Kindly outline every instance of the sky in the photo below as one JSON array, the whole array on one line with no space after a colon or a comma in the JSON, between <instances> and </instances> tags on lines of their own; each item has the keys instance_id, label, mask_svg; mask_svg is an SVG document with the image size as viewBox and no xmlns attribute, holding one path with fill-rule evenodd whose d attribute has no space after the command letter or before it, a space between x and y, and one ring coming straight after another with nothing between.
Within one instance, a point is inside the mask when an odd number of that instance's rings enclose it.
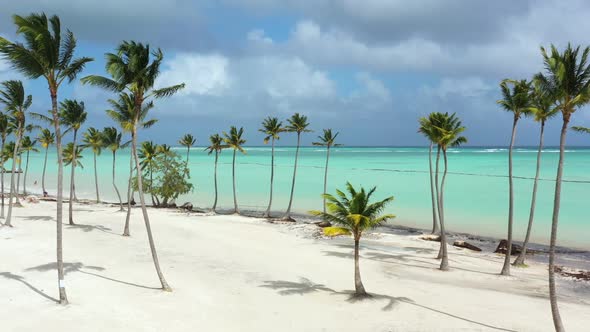
<instances>
[{"instance_id":1,"label":"sky","mask_svg":"<svg viewBox=\"0 0 590 332\"><path fill-rule=\"evenodd\" d=\"M456 113L462 119L470 146L509 144L512 116L498 107L499 83L504 78L520 79L529 78L543 69L539 47L554 44L562 50L568 42L586 47L589 43L587 33L590 29L590 3L583 0L523 0L519 1L421 0L339 0L125 0L20 0L3 2L0 14L0 36L18 41L10 15L44 11L61 17L62 26L73 31L78 41L77 56L89 56L95 59L81 75L104 74L104 52L110 52L123 40L136 40L162 49L165 56L158 87L185 82L186 88L175 96L157 102L151 117L159 119L157 125L141 133L141 138L174 145L185 132L196 136L198 145L205 145L210 134L228 130L230 126L244 126L247 145L262 145L263 135L257 131L264 117L275 116L284 120L296 112L306 115L314 132L303 136L302 144L311 144L325 127L340 132L340 143L351 146L415 146L428 144L416 131L418 118L434 111ZM105 116L109 98L115 98L115 94L75 82L63 87L59 97L84 101L89 115L88 125L100 128L115 125ZM25 81L27 91L33 95L33 111L41 112L51 108L45 81ZM523 119L518 126L517 145L537 145L539 125L531 119ZM555 118L547 124L546 141L547 145L558 145L561 118ZM23 78L0 59L0 80ZM573 124L590 126L590 109L582 109L574 115ZM572 132L567 140L570 145L590 145L590 138ZM279 144L294 145L296 135L284 133Z\"/></svg>"}]
</instances>

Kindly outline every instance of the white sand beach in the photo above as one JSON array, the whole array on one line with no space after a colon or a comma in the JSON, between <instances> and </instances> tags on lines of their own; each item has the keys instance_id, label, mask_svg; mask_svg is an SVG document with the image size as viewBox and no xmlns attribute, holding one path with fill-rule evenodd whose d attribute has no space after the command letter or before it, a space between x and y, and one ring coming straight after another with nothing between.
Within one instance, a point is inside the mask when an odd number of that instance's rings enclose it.
<instances>
[{"instance_id":1,"label":"white sand beach","mask_svg":"<svg viewBox=\"0 0 590 332\"><path fill-rule=\"evenodd\" d=\"M546 266L532 261L529 268L513 268L512 277L498 276L503 256L449 247L451 271L440 272L435 258L439 243L420 240L417 235L384 235L377 241L370 235L361 241L361 273L368 292L375 295L372 299L359 302L348 301L353 284L352 240L347 238L328 240L315 239L310 236L316 226L296 224L271 224L261 219L222 215L214 216L155 209L149 210L161 265L173 292L161 292L151 257L139 208L134 209L130 237L121 237L125 215L115 207L91 204L74 206L77 226L64 226L64 251L67 289L70 305L60 306L54 302L57 294L55 263L55 203L42 202L15 209L14 228L0 227L0 331L4 331L257 331L553 331L548 295ZM558 284L560 309L567 331L587 331L590 324L590 283L560 278Z\"/></svg>"}]
</instances>

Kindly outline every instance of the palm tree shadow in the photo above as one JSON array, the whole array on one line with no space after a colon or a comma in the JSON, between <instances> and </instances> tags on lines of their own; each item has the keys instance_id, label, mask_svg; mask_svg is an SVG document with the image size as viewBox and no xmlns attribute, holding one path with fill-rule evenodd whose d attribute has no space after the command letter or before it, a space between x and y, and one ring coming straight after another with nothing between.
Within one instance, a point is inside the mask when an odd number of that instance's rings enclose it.
<instances>
[{"instance_id":1,"label":"palm tree shadow","mask_svg":"<svg viewBox=\"0 0 590 332\"><path fill-rule=\"evenodd\" d=\"M278 294L283 295L295 295L293 294L302 295L312 293L320 291L330 292L334 293L335 291L329 288L322 284L316 284L307 278L301 277L299 282L295 282L279 280L264 281L264 285L260 285L260 287L273 289L278 290Z\"/></svg>"},{"instance_id":2,"label":"palm tree shadow","mask_svg":"<svg viewBox=\"0 0 590 332\"><path fill-rule=\"evenodd\" d=\"M34 292L47 299L56 303L60 302L57 299L50 296L26 281L24 277L8 272L1 272L0 275L1 276L5 278L15 280L20 282L26 286Z\"/></svg>"},{"instance_id":3,"label":"palm tree shadow","mask_svg":"<svg viewBox=\"0 0 590 332\"><path fill-rule=\"evenodd\" d=\"M55 220L53 217L49 216L22 216L21 219L31 221L51 221Z\"/></svg>"},{"instance_id":4,"label":"palm tree shadow","mask_svg":"<svg viewBox=\"0 0 590 332\"><path fill-rule=\"evenodd\" d=\"M95 225L79 224L75 224L73 225L68 225L66 226L70 229L79 229L83 231L84 232L90 232L96 230L106 233L117 235L120 235L112 231L112 229L101 225Z\"/></svg>"}]
</instances>

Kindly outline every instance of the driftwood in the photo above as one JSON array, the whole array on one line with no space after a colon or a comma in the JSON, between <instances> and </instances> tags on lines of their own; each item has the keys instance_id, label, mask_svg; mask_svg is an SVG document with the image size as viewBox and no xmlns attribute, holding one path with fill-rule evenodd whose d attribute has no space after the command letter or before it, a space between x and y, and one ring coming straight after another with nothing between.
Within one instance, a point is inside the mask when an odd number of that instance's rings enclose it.
<instances>
[{"instance_id":1,"label":"driftwood","mask_svg":"<svg viewBox=\"0 0 590 332\"><path fill-rule=\"evenodd\" d=\"M504 240L501 240L496 249L493 253L497 253L506 254L507 250L507 240L503 239ZM522 250L522 246L519 245L512 242L511 255L516 255L520 254Z\"/></svg>"},{"instance_id":2,"label":"driftwood","mask_svg":"<svg viewBox=\"0 0 590 332\"><path fill-rule=\"evenodd\" d=\"M581 280L590 281L590 271L580 270L576 271L570 270L572 271L567 271L561 266L554 266L554 271L563 276L568 277L572 277L572 278Z\"/></svg>"},{"instance_id":3,"label":"driftwood","mask_svg":"<svg viewBox=\"0 0 590 332\"><path fill-rule=\"evenodd\" d=\"M429 234L431 235L424 235L420 237L420 239L428 241L431 241L440 242L441 240L439 235Z\"/></svg>"},{"instance_id":4,"label":"driftwood","mask_svg":"<svg viewBox=\"0 0 590 332\"><path fill-rule=\"evenodd\" d=\"M480 252L482 249L465 241L460 241L458 240L453 243L453 246L457 247L464 248L471 250Z\"/></svg>"}]
</instances>

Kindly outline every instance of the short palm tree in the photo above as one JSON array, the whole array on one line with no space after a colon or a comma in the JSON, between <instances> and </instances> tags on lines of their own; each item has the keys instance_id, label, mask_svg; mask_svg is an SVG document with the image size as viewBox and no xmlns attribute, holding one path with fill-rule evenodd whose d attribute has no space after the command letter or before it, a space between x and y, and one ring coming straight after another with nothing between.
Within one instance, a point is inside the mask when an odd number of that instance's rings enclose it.
<instances>
[{"instance_id":1,"label":"short palm tree","mask_svg":"<svg viewBox=\"0 0 590 332\"><path fill-rule=\"evenodd\" d=\"M46 195L45 178L47 161L49 146L55 143L55 134L48 129L46 127L44 130L43 128L38 138L38 139L41 145L45 150L45 154L43 166L42 179L42 187L43 195Z\"/></svg>"},{"instance_id":2,"label":"short palm tree","mask_svg":"<svg viewBox=\"0 0 590 332\"><path fill-rule=\"evenodd\" d=\"M590 66L588 59L590 48L573 47L569 44L562 53L552 44L549 53L545 48L541 47L545 68L545 72L535 75L535 80L539 82L542 89L549 92L556 97L556 104L562 115L563 122L561 130L559 159L557 171L550 240L549 259L549 294L555 330L559 332L564 331L563 325L558 307L555 280L555 253L561 196L561 188L565 155L565 144L568 126L574 112L590 102Z\"/></svg>"},{"instance_id":3,"label":"short palm tree","mask_svg":"<svg viewBox=\"0 0 590 332\"><path fill-rule=\"evenodd\" d=\"M186 147L187 149L186 164L187 169L189 166L189 160L190 150L193 145L196 144L196 139L190 134L185 134L179 141L178 143L182 146Z\"/></svg>"},{"instance_id":4,"label":"short palm tree","mask_svg":"<svg viewBox=\"0 0 590 332\"><path fill-rule=\"evenodd\" d=\"M59 304L68 304L64 281L62 237L63 169L61 138L58 107L58 94L59 88L65 80L72 82L76 77L93 58L73 58L76 46L76 40L73 33L68 30L62 34L59 16L53 16L48 19L44 13L22 16L14 15L13 20L17 28L17 35L24 35L24 43L12 42L0 37L0 52L9 62L13 67L28 78L35 79L42 77L47 81L52 104L52 115L54 123L58 164L57 185L57 213L56 217L57 225L57 268L59 284Z\"/></svg>"},{"instance_id":5,"label":"short palm tree","mask_svg":"<svg viewBox=\"0 0 590 332\"><path fill-rule=\"evenodd\" d=\"M315 146L321 146L326 147L327 154L326 155L325 171L324 178L324 188L323 193L326 194L327 192L328 167L329 164L330 150L333 147L341 146L341 144L335 143L336 138L339 134L339 131L333 134L331 129L323 129L323 135L318 137L319 141L311 143ZM323 203L323 209L324 215L326 212L326 199L324 196Z\"/></svg>"},{"instance_id":6,"label":"short palm tree","mask_svg":"<svg viewBox=\"0 0 590 332\"><path fill-rule=\"evenodd\" d=\"M285 130L281 122L278 118L269 116L262 122L262 128L258 130L266 135L263 141L265 145L271 142L271 164L269 204L263 216L263 217L270 218L273 194L274 168L275 146L275 140L279 140L280 138L279 134Z\"/></svg>"},{"instance_id":7,"label":"short palm tree","mask_svg":"<svg viewBox=\"0 0 590 332\"><path fill-rule=\"evenodd\" d=\"M238 207L236 189L236 175L235 170L236 152L239 151L244 154L246 153L243 148L243 144L245 144L246 140L242 138L243 132L243 127L238 130L235 126L231 126L229 133L223 132L225 145L229 148L233 150L232 169L233 192L234 208L234 213L239 214L240 212Z\"/></svg>"},{"instance_id":8,"label":"short palm tree","mask_svg":"<svg viewBox=\"0 0 590 332\"><path fill-rule=\"evenodd\" d=\"M512 154L516 136L517 123L521 116L530 114L530 83L525 80L516 81L514 80L503 80L500 85L502 95L502 99L496 102L506 111L512 113L513 117L512 133L510 141L508 160L509 182L509 199L508 222L508 228L506 253L501 275L510 275L510 261L512 246L512 237L514 200Z\"/></svg>"},{"instance_id":9,"label":"short palm tree","mask_svg":"<svg viewBox=\"0 0 590 332\"><path fill-rule=\"evenodd\" d=\"M83 141L85 148L90 148L93 153L93 159L95 182L96 198L96 202L99 203L100 201L99 189L98 185L97 164L96 159L98 154L100 155L104 146L103 139L103 135L101 131L93 127L89 127L83 135L84 136Z\"/></svg>"},{"instance_id":10,"label":"short palm tree","mask_svg":"<svg viewBox=\"0 0 590 332\"><path fill-rule=\"evenodd\" d=\"M432 156L433 152L433 147L435 143L435 137L436 129L433 124L430 117L421 117L419 120L419 127L418 132L424 135L429 141L429 170L430 186L431 194L432 216L433 224L431 234L436 234L440 232L437 210L437 201L435 195L435 188Z\"/></svg>"},{"instance_id":11,"label":"short palm tree","mask_svg":"<svg viewBox=\"0 0 590 332\"><path fill-rule=\"evenodd\" d=\"M78 167L84 169L83 165L81 161L83 159L82 152L84 148L83 146L75 145L72 141L65 146L63 150L63 158L65 166L70 166L74 168ZM72 182L71 189L72 187L72 191L75 191L75 183ZM71 180L74 181L74 179Z\"/></svg>"},{"instance_id":12,"label":"short palm tree","mask_svg":"<svg viewBox=\"0 0 590 332\"><path fill-rule=\"evenodd\" d=\"M394 200L393 196L386 198L383 200L372 203L371 198L377 187L375 187L368 191L361 187L360 190L355 189L349 182L346 186L349 196L340 190L336 190L338 198L328 193L323 195L328 200L327 207L329 212L325 213L321 211L311 211L311 215L320 216L324 219L348 229L353 235L354 241L355 283L355 297L368 297L361 279L359 263L359 243L364 231L377 226L386 221L395 217L393 214L381 214L387 205Z\"/></svg>"},{"instance_id":13,"label":"short palm tree","mask_svg":"<svg viewBox=\"0 0 590 332\"><path fill-rule=\"evenodd\" d=\"M287 210L283 219L285 221L295 221L291 216L291 210L294 194L296 178L297 168L301 134L305 132L312 132L308 128L309 124L306 116L295 113L292 117L287 120L289 124L285 127L285 131L289 132L293 132L297 133L297 143L293 174L290 198Z\"/></svg>"},{"instance_id":14,"label":"short palm tree","mask_svg":"<svg viewBox=\"0 0 590 332\"><path fill-rule=\"evenodd\" d=\"M122 143L122 133L117 131L116 127L105 127L102 132L102 141L105 148L111 150L113 163L112 164L112 183L118 197L120 205L120 211L124 211L122 200L120 193L116 185L115 174L116 156L116 152L121 148L126 147L130 142Z\"/></svg>"},{"instance_id":15,"label":"short palm tree","mask_svg":"<svg viewBox=\"0 0 590 332\"><path fill-rule=\"evenodd\" d=\"M520 254L518 256L512 265L519 266L524 266L526 256L527 248L530 238L535 213L538 182L540 174L541 159L544 140L544 130L546 121L548 120L557 114L559 110L555 106L555 97L542 89L538 82L534 82L534 87L531 96L530 110L534 118L534 120L540 124L539 144L537 154L535 179L534 178L529 218L525 237Z\"/></svg>"},{"instance_id":16,"label":"short palm tree","mask_svg":"<svg viewBox=\"0 0 590 332\"><path fill-rule=\"evenodd\" d=\"M209 137L210 145L204 150L208 151L208 154L215 152L214 175L214 187L215 191L214 198L214 202L212 208L212 210L215 214L218 198L217 173L217 167L219 154L221 153L224 148L227 148L222 137L218 134L214 134Z\"/></svg>"},{"instance_id":17,"label":"short palm tree","mask_svg":"<svg viewBox=\"0 0 590 332\"><path fill-rule=\"evenodd\" d=\"M9 119L9 116L3 113L0 113L0 153L4 153L5 149L4 149L6 142L7 136L12 133L13 129L12 123ZM4 184L4 176L6 171L5 164L9 158L2 157L0 180L1 203L0 218L4 219L5 217Z\"/></svg>"},{"instance_id":18,"label":"short palm tree","mask_svg":"<svg viewBox=\"0 0 590 332\"><path fill-rule=\"evenodd\" d=\"M22 137L25 130L26 116L27 111L32 104L32 95L26 95L22 82L14 80L11 80L0 83L0 103L4 104L6 110L10 116L9 121L13 123L11 125L14 129L15 142L12 159L13 159L11 177L11 182L9 198L9 205L6 220L4 225L11 226L12 206L12 198L16 197L17 191L16 193L15 179L16 167L20 149Z\"/></svg>"},{"instance_id":19,"label":"short palm tree","mask_svg":"<svg viewBox=\"0 0 590 332\"><path fill-rule=\"evenodd\" d=\"M77 147L77 134L82 125L86 121L87 115L84 103L73 100L66 99L61 103L60 118L61 124L67 128L64 132L65 135L68 131L73 131L73 140L72 142L73 146L70 152L76 154L79 150ZM69 212L69 224L74 226L73 215L73 201L76 200L74 186L75 180L75 171L76 167L71 167L69 200L68 204ZM77 161L77 156L73 155L72 159ZM67 155L64 151L63 156Z\"/></svg>"},{"instance_id":20,"label":"short palm tree","mask_svg":"<svg viewBox=\"0 0 590 332\"><path fill-rule=\"evenodd\" d=\"M23 180L23 191L24 195L27 195L26 186L26 181L28 172L29 164L29 156L31 151L35 152L39 152L39 151L35 146L37 142L37 140L31 140L30 136L24 136L21 146L21 151L26 152L26 156L25 169Z\"/></svg>"},{"instance_id":21,"label":"short palm tree","mask_svg":"<svg viewBox=\"0 0 590 332\"><path fill-rule=\"evenodd\" d=\"M149 174L150 184L147 191L151 193L151 188L153 181L153 169L155 161L156 156L160 153L160 146L159 146L151 141L145 141L141 143L141 148L139 149L138 156L140 160L141 171L147 170L148 174ZM155 206L157 205L154 199L154 195L151 194L152 205Z\"/></svg>"}]
</instances>

